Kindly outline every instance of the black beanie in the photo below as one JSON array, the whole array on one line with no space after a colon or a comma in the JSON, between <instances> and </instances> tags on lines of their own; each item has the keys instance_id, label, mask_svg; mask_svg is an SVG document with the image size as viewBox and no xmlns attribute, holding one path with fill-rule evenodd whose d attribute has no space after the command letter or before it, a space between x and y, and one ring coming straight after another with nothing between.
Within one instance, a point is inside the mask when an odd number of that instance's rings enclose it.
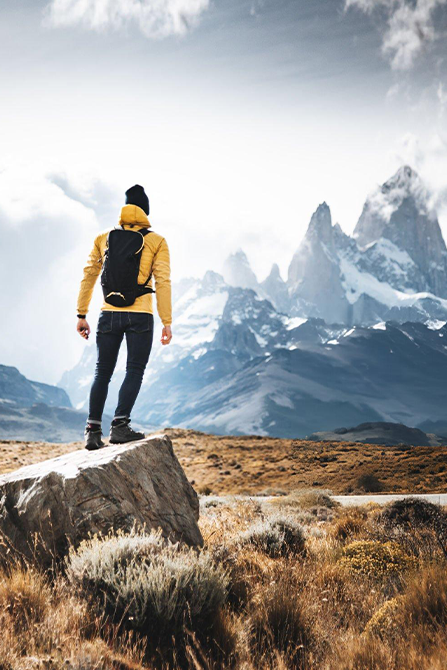
<instances>
[{"instance_id":1,"label":"black beanie","mask_svg":"<svg viewBox=\"0 0 447 670\"><path fill-rule=\"evenodd\" d=\"M126 204L135 205L139 207L149 216L149 200L145 192L143 187L139 185L134 185L126 191Z\"/></svg>"}]
</instances>

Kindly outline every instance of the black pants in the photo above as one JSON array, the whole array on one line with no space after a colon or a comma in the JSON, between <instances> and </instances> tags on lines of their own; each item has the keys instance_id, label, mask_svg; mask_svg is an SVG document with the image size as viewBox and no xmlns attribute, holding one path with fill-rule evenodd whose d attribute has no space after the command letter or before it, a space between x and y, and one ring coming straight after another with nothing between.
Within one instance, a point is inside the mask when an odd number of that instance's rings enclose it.
<instances>
[{"instance_id":1,"label":"black pants","mask_svg":"<svg viewBox=\"0 0 447 670\"><path fill-rule=\"evenodd\" d=\"M103 412L108 392L109 383L115 368L121 343L125 334L127 346L127 357L126 374L119 392L118 403L115 413L115 418L129 418L140 389L152 346L153 334L153 315L147 313L108 311L102 311L98 322L96 339L97 345L97 361L94 381L90 392L89 413L89 422L101 422Z\"/></svg>"}]
</instances>

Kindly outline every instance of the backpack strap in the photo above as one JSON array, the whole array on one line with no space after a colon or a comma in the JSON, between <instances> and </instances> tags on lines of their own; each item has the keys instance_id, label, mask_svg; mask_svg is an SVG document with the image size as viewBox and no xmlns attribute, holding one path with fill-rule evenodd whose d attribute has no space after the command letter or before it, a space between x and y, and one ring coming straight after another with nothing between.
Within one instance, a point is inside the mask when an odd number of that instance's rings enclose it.
<instances>
[{"instance_id":1,"label":"backpack strap","mask_svg":"<svg viewBox=\"0 0 447 670\"><path fill-rule=\"evenodd\" d=\"M138 231L144 237L148 234L152 232L152 231L147 228L143 228ZM149 275L146 281L141 285L139 286L146 287L147 287L151 279L152 275L152 267L149 274Z\"/></svg>"}]
</instances>

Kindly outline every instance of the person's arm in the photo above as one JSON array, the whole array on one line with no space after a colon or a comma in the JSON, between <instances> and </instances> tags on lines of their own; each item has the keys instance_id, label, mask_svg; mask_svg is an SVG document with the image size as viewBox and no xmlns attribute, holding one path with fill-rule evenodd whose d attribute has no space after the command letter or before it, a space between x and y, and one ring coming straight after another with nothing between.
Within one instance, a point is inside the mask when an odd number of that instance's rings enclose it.
<instances>
[{"instance_id":1,"label":"person's arm","mask_svg":"<svg viewBox=\"0 0 447 670\"><path fill-rule=\"evenodd\" d=\"M165 239L163 238L155 254L153 264L152 270L155 281L155 286L157 306L157 310L163 325L162 337L161 340L162 344L169 344L172 338L172 333L171 329L172 317L171 292L170 265L170 260L169 249Z\"/></svg>"},{"instance_id":2,"label":"person's arm","mask_svg":"<svg viewBox=\"0 0 447 670\"><path fill-rule=\"evenodd\" d=\"M101 270L102 264L102 259L101 252L97 238L96 238L84 269L77 301L77 313L78 317L77 330L84 339L88 339L90 332L90 327L85 317L88 311L93 292L94 287Z\"/></svg>"}]
</instances>

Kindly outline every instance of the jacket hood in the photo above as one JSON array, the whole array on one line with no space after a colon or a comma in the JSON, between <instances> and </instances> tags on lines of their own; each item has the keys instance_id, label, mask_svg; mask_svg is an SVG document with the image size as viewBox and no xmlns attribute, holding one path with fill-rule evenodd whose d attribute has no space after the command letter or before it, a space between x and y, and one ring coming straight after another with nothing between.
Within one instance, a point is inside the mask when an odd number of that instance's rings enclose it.
<instances>
[{"instance_id":1,"label":"jacket hood","mask_svg":"<svg viewBox=\"0 0 447 670\"><path fill-rule=\"evenodd\" d=\"M126 225L138 227L143 228L147 228L151 227L149 220L145 212L139 206L129 204L122 207L119 221L119 225L123 226Z\"/></svg>"}]
</instances>

